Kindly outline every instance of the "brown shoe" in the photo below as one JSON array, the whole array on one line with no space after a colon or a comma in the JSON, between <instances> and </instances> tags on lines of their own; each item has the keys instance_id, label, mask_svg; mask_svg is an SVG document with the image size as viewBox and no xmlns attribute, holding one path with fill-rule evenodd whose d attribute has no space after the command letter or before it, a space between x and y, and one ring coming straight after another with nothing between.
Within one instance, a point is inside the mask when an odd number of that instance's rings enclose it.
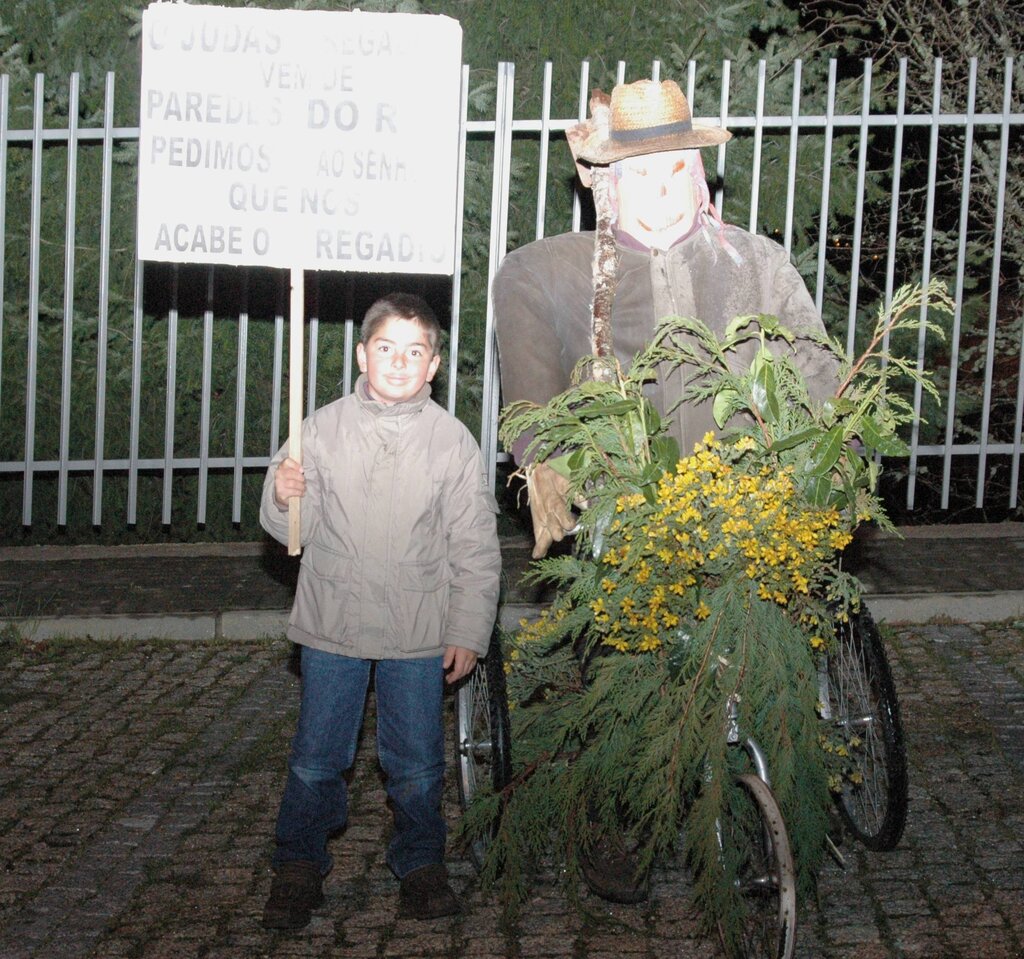
<instances>
[{"instance_id":1,"label":"brown shoe","mask_svg":"<svg viewBox=\"0 0 1024 959\"><path fill-rule=\"evenodd\" d=\"M461 911L461 904L449 884L445 864L431 864L415 870L402 878L400 885L398 914L401 918L432 919L456 914Z\"/></svg>"},{"instance_id":2,"label":"brown shoe","mask_svg":"<svg viewBox=\"0 0 1024 959\"><path fill-rule=\"evenodd\" d=\"M279 930L296 930L304 928L311 920L311 911L323 904L322 875L314 863L306 861L287 861L276 868L269 897L264 908L262 924L265 928Z\"/></svg>"},{"instance_id":3,"label":"brown shoe","mask_svg":"<svg viewBox=\"0 0 1024 959\"><path fill-rule=\"evenodd\" d=\"M579 865L584 880L589 889L602 899L623 904L635 904L646 900L649 895L649 872L638 876L639 866L638 856L627 849L619 837L605 836L593 841L589 850L579 850Z\"/></svg>"}]
</instances>

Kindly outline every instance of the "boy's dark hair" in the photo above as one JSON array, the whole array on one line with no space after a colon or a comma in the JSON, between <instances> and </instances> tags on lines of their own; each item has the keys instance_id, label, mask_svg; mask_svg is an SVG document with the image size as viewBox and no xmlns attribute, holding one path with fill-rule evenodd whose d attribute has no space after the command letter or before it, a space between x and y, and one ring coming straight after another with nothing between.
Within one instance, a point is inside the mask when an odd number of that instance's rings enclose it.
<instances>
[{"instance_id":1,"label":"boy's dark hair","mask_svg":"<svg viewBox=\"0 0 1024 959\"><path fill-rule=\"evenodd\" d=\"M361 327L360 342L366 345L385 321L393 317L417 322L426 334L432 353L438 354L441 335L440 324L434 311L424 299L414 294L400 293L391 293L382 297L372 304L365 314Z\"/></svg>"}]
</instances>

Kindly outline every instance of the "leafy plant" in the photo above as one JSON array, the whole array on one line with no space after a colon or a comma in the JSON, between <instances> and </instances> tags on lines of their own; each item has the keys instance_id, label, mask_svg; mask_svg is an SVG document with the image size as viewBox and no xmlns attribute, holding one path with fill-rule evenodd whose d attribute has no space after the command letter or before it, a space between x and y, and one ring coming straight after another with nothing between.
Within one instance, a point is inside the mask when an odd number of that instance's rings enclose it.
<instances>
[{"instance_id":1,"label":"leafy plant","mask_svg":"<svg viewBox=\"0 0 1024 959\"><path fill-rule=\"evenodd\" d=\"M573 494L585 499L576 551L536 562L532 575L556 585L554 603L532 623L524 622L510 644L508 686L513 715L514 782L500 795L485 798L469 829L500 821L484 872L513 906L528 890L530 866L556 848L575 876L578 854L602 836L621 833L636 850L641 871L681 847L695 874L694 895L710 928L735 929L744 906L717 830L749 760L726 741L728 709L738 703L741 735L754 737L768 757L774 790L787 821L803 891L811 889L824 846L829 789L838 787L855 740L836 742L818 716L818 657L858 599L857 582L841 570L838 558L860 521L888 522L875 493L877 455L900 449L897 429L913 415L910 406L890 389L890 379L906 376L930 390L929 376L885 348L894 333L917 325L923 304L947 310L952 304L940 285L900 289L889 310L880 310L868 348L852 363L843 362L843 349L822 339L810 347L835 351L839 371L833 396L814 401L792 359L792 348L806 348L772 316L736 318L720 338L693 317L663 320L651 344L609 383L583 379L589 360L578 366L575 386L543 406L515 403L504 412L501 437L507 444L529 431L533 458L552 461L569 476ZM685 402L711 400L720 428L681 459L643 389L666 363L694 369ZM738 349L750 340L757 344L751 362L735 370Z\"/></svg>"}]
</instances>

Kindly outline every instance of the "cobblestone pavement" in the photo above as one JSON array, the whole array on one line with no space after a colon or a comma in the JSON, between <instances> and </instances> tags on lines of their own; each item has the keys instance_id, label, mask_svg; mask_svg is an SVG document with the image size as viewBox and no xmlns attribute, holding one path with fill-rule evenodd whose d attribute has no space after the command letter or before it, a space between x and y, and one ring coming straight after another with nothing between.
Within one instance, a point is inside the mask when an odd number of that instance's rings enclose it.
<instances>
[{"instance_id":1,"label":"cobblestone pavement","mask_svg":"<svg viewBox=\"0 0 1024 959\"><path fill-rule=\"evenodd\" d=\"M659 872L648 905L611 907L586 895L576 910L550 876L540 876L521 919L506 928L495 903L478 890L471 865L453 851L452 872L468 906L461 917L424 923L395 918L396 884L382 862L389 818L375 761L371 710L355 771L350 826L332 847L338 864L326 883L326 903L307 930L295 935L266 934L257 923L268 888L272 828L299 691L284 641L202 643L66 641L30 646L9 631L0 644L0 953L4 959L190 959L247 959L251 957L557 957L591 959L715 956L715 943L700 939L681 870ZM1008 959L1024 953L1024 621L1013 624L901 626L889 634L890 653L902 702L911 763L911 812L904 840L895 852L877 855L846 842L847 871L829 862L820 878L819 901L801 909L798 956L834 959L900 957ZM453 824L459 813L450 782L445 807Z\"/></svg>"}]
</instances>

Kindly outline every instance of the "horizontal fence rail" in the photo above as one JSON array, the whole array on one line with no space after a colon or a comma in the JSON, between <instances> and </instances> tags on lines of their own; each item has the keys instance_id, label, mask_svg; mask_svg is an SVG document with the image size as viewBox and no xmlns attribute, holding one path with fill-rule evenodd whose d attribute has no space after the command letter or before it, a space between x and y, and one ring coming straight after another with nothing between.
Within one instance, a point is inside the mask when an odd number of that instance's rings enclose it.
<instances>
[{"instance_id":1,"label":"horizontal fence rail","mask_svg":"<svg viewBox=\"0 0 1024 959\"><path fill-rule=\"evenodd\" d=\"M40 74L16 113L8 77L0 81L0 494L18 485L21 526L49 522L63 528L84 501L92 527L149 521L210 523L212 480L225 489L214 505L237 526L253 521L261 476L280 443L285 392L287 275L281 271L142 264L134 254L134 159L139 127L114 125L115 76L106 76L100 125L79 125L80 77L75 73L66 86L66 126L47 120L47 83ZM709 185L726 220L772 236L793 256L830 331L852 356L876 310L903 283L945 278L957 304L943 345L929 336L923 310L915 349L918 367L934 371L944 395L938 408L917 388L906 471L906 506L915 509L921 477L928 475L945 510L967 462L975 506L1018 507L1024 395L1021 300L1004 294L1006 276L1019 277L1020 262L1005 262L1007 199L1021 206L1010 163L1021 154L1024 116L1014 98L1016 61L1006 60L998 102L978 102L977 64L955 82L944 78L941 60L931 65L931 102L908 103L908 64L882 76L868 60L856 76L840 78L838 63L796 63L769 80L763 60L753 78L737 76L726 60L711 83L692 61L681 81L699 122L726 125L734 139L704 153ZM502 455L496 436L500 399L489 285L508 247L586 224L590 201L571 187L564 132L585 115L591 83L587 62L579 70L575 114L555 117L551 64L527 116L517 104L515 65L502 62L494 75L493 117L470 119L470 69L463 69L458 248L463 254L448 285L428 289L449 308L448 362L440 399L477 430L494 485ZM307 282L305 410L310 410L353 388L355 329L366 303L359 275L312 274ZM884 85L890 106L884 113L871 108ZM998 474L999 502L988 491Z\"/></svg>"}]
</instances>

